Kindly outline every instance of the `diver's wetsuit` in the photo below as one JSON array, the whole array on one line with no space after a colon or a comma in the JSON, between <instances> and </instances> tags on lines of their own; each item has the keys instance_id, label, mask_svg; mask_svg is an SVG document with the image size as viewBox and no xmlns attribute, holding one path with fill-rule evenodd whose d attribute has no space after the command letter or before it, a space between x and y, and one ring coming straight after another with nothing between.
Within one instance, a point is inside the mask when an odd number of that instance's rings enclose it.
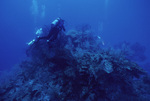
<instances>
[{"instance_id":1,"label":"diver's wetsuit","mask_svg":"<svg viewBox=\"0 0 150 101\"><path fill-rule=\"evenodd\" d=\"M40 37L39 36L38 41L41 39L46 39L50 41L54 41L57 37L60 31L63 31L61 30L65 31L64 24L64 20L63 20L59 18L55 19L59 21L58 22L57 24L53 24L52 23L51 28L48 35L44 37Z\"/></svg>"}]
</instances>

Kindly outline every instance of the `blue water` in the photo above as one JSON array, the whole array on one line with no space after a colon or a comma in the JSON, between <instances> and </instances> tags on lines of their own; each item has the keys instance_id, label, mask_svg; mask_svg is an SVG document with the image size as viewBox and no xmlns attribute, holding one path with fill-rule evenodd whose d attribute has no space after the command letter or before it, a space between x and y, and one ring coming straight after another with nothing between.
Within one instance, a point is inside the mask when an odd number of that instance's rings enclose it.
<instances>
[{"instance_id":1,"label":"blue water","mask_svg":"<svg viewBox=\"0 0 150 101\"><path fill-rule=\"evenodd\" d=\"M120 42L125 41L132 43L138 42L139 43L146 48L145 54L147 58L142 64L150 64L150 45L149 47L150 41L149 42L150 34L150 5L150 0L14 0L1 0L0 7L0 65L0 70L8 70L25 58L25 51L27 47L26 43L33 39L35 37L35 33L37 29L45 25L49 25L55 18L60 17L65 20L65 26L67 30L73 29L77 26L84 24L88 24L91 25L93 31L97 34L101 36L104 41L106 45L114 45ZM145 69L150 71L149 67L145 65Z\"/></svg>"}]
</instances>

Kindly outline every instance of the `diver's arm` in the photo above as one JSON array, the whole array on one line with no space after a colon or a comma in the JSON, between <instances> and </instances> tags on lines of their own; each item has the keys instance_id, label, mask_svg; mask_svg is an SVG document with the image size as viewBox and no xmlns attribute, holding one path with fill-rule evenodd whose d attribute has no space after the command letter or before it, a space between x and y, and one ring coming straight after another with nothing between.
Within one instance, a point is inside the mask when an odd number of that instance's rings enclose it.
<instances>
[{"instance_id":1,"label":"diver's arm","mask_svg":"<svg viewBox=\"0 0 150 101\"><path fill-rule=\"evenodd\" d=\"M38 40L43 39L48 39L50 37L46 36L43 36L45 37L39 37Z\"/></svg>"},{"instance_id":2,"label":"diver's arm","mask_svg":"<svg viewBox=\"0 0 150 101\"><path fill-rule=\"evenodd\" d=\"M45 37L37 37L36 42L37 42L42 39L48 39L48 36L43 36Z\"/></svg>"},{"instance_id":3,"label":"diver's arm","mask_svg":"<svg viewBox=\"0 0 150 101\"><path fill-rule=\"evenodd\" d=\"M49 39L51 36L52 29L50 29L49 34L47 36L39 37L38 36L38 40L45 39Z\"/></svg>"}]
</instances>

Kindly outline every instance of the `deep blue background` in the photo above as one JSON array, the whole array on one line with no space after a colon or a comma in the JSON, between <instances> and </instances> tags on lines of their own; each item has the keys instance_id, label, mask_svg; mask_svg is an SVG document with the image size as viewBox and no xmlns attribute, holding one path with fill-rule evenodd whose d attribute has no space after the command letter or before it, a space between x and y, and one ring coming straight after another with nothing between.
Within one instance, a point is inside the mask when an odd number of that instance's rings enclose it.
<instances>
[{"instance_id":1,"label":"deep blue background","mask_svg":"<svg viewBox=\"0 0 150 101\"><path fill-rule=\"evenodd\" d=\"M19 62L25 58L25 51L27 47L26 43L33 39L35 35L36 30L41 27L49 24L56 18L60 16L66 21L65 24L67 30L74 28L79 25L86 24L90 24L94 32L102 37L105 43L112 45L117 43L121 41L138 42L146 47L146 56L148 57L147 62L150 63L150 52L149 54L150 48L150 20L150 0L14 0L1 0L0 5L0 70L4 70L9 69ZM46 6L45 7L45 16L41 17L42 11L42 5ZM33 8L33 2L37 2L38 9ZM36 10L38 10L38 13L32 13Z\"/></svg>"}]
</instances>

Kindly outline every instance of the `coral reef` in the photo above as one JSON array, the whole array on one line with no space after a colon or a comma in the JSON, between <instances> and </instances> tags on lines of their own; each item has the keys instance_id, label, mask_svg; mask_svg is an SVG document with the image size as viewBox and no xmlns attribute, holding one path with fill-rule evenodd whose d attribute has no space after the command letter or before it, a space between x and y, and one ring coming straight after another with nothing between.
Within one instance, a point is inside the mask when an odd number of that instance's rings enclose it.
<instances>
[{"instance_id":1,"label":"coral reef","mask_svg":"<svg viewBox=\"0 0 150 101\"><path fill-rule=\"evenodd\" d=\"M146 48L144 46L137 42L133 44L132 44L128 42L121 42L121 43L115 46L115 48L119 48L123 50L124 52L125 55L126 53L126 57L137 62L141 62L140 63L145 61L147 58L145 54Z\"/></svg>"},{"instance_id":2,"label":"coral reef","mask_svg":"<svg viewBox=\"0 0 150 101\"><path fill-rule=\"evenodd\" d=\"M117 51L111 48L101 48L101 40L94 35L90 30L86 30L86 26L81 30L71 30L66 33L60 33L57 39L53 42L47 43L46 40L41 40L36 43L36 42L28 48L27 52L28 58L20 63L19 67L19 71L10 79L4 84L0 86L0 100L3 101L148 101L150 97L150 78L143 69L133 62L125 57L124 51Z\"/></svg>"}]
</instances>

